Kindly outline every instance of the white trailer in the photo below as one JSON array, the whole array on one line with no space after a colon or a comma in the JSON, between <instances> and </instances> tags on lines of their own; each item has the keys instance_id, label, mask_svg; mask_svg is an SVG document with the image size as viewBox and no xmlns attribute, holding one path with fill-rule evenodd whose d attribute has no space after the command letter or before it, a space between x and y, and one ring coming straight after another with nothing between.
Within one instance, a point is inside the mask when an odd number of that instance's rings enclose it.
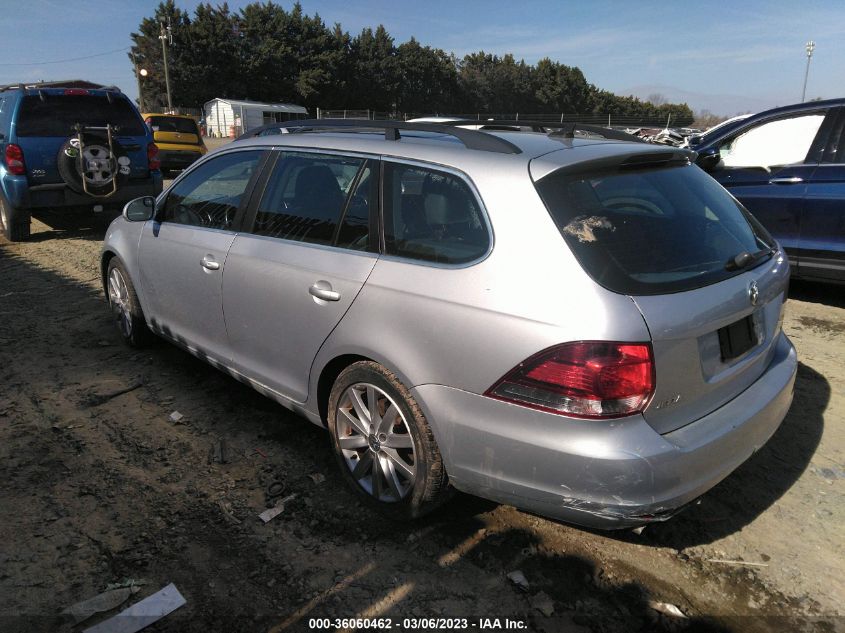
<instances>
[{"instance_id":1,"label":"white trailer","mask_svg":"<svg viewBox=\"0 0 845 633\"><path fill-rule=\"evenodd\" d=\"M264 103L242 100L215 98L204 105L206 135L210 137L236 137L245 132L268 123L307 118L308 114L307 109L299 105L283 103Z\"/></svg>"}]
</instances>

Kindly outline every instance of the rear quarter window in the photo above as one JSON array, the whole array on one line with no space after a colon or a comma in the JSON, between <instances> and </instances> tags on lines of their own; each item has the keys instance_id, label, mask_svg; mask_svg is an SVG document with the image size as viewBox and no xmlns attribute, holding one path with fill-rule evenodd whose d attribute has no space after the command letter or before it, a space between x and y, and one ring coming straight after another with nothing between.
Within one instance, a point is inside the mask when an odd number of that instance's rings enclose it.
<instances>
[{"instance_id":1,"label":"rear quarter window","mask_svg":"<svg viewBox=\"0 0 845 633\"><path fill-rule=\"evenodd\" d=\"M475 195L464 180L450 173L428 168L394 163L385 163L384 182L384 216L385 248L386 254L436 263L451 264L467 263L482 257L490 248L490 236L481 207Z\"/></svg>"},{"instance_id":2,"label":"rear quarter window","mask_svg":"<svg viewBox=\"0 0 845 633\"><path fill-rule=\"evenodd\" d=\"M626 294L658 294L688 290L713 283L742 272L725 269L727 262L743 251L754 253L774 247L774 242L758 222L712 178L693 165L652 169L620 170L580 173L554 172L535 183L539 192L563 237L585 270L600 284L615 292Z\"/></svg>"}]
</instances>

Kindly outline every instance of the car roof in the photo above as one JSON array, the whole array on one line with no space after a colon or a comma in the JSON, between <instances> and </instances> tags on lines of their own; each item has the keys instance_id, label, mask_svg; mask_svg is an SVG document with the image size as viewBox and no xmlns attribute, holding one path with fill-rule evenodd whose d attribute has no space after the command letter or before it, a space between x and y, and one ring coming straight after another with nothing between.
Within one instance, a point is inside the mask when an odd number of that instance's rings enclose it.
<instances>
[{"instance_id":1,"label":"car roof","mask_svg":"<svg viewBox=\"0 0 845 633\"><path fill-rule=\"evenodd\" d=\"M146 113L142 113L143 118L152 117L164 117L186 119L195 120L195 118L189 115L188 115L161 113L148 112Z\"/></svg>"},{"instance_id":2,"label":"car roof","mask_svg":"<svg viewBox=\"0 0 845 633\"><path fill-rule=\"evenodd\" d=\"M478 134L489 134L509 142L519 148L519 153L502 153L466 148L459 140L447 135L402 130L400 140L386 140L383 132L326 130L302 132L238 139L225 147L232 149L254 147L266 148L275 147L296 148L358 153L437 163L462 170L483 169L485 165L525 165L540 157L544 157L545 171L595 158L622 155L668 152L666 146L597 138L569 138L537 132L517 131L483 131Z\"/></svg>"},{"instance_id":3,"label":"car roof","mask_svg":"<svg viewBox=\"0 0 845 633\"><path fill-rule=\"evenodd\" d=\"M742 118L737 117L721 126L714 126L714 129L706 131L698 137L702 140L694 147L698 149L711 143L716 139L721 139L748 125L752 124L758 121L789 114L808 112L835 107L845 107L845 98L832 99L806 102L779 107L749 115Z\"/></svg>"}]
</instances>

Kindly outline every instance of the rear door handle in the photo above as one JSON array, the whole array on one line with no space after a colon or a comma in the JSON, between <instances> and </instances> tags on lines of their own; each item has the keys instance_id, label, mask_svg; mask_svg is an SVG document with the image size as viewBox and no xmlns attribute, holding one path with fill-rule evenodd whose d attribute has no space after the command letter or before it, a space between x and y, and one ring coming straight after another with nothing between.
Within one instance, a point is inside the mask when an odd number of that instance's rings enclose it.
<instances>
[{"instance_id":1,"label":"rear door handle","mask_svg":"<svg viewBox=\"0 0 845 633\"><path fill-rule=\"evenodd\" d=\"M213 256L207 255L201 260L201 264L205 269L215 271L220 268L220 264L214 260Z\"/></svg>"},{"instance_id":2,"label":"rear door handle","mask_svg":"<svg viewBox=\"0 0 845 633\"><path fill-rule=\"evenodd\" d=\"M339 301L341 297L340 293L332 290L331 284L322 280L309 287L309 293L316 298L326 301Z\"/></svg>"},{"instance_id":3,"label":"rear door handle","mask_svg":"<svg viewBox=\"0 0 845 633\"><path fill-rule=\"evenodd\" d=\"M773 178L769 180L769 184L793 184L802 183L804 180L800 177L795 176L793 177L789 177Z\"/></svg>"}]
</instances>

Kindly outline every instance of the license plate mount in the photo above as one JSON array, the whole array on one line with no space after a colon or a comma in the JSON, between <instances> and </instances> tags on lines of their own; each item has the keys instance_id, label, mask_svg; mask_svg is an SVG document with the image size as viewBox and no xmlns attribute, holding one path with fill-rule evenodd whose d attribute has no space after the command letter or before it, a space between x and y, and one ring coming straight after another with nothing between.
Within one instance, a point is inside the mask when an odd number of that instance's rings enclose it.
<instances>
[{"instance_id":1,"label":"license plate mount","mask_svg":"<svg viewBox=\"0 0 845 633\"><path fill-rule=\"evenodd\" d=\"M721 355L723 362L735 359L741 356L754 347L757 343L757 337L753 317L754 316L750 315L729 325L719 329L718 333Z\"/></svg>"}]
</instances>

